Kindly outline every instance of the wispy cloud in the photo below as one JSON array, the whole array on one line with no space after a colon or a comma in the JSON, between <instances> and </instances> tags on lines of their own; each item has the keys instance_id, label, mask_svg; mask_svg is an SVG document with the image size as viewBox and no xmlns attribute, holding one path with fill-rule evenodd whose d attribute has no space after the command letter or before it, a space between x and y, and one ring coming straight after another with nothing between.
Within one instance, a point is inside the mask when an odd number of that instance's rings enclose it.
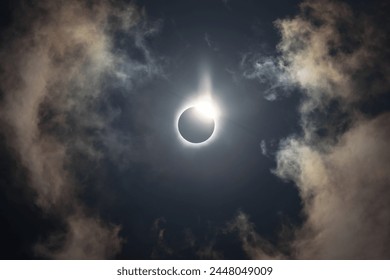
<instances>
[{"instance_id":1,"label":"wispy cloud","mask_svg":"<svg viewBox=\"0 0 390 280\"><path fill-rule=\"evenodd\" d=\"M243 55L240 65L243 71L242 74L246 79L254 79L258 81L260 85L258 90L261 91L265 99L272 101L276 100L278 97L289 94L293 86L291 78L288 72L285 70L281 60L277 57L267 56L260 54L248 53Z\"/></svg>"},{"instance_id":2,"label":"wispy cloud","mask_svg":"<svg viewBox=\"0 0 390 280\"><path fill-rule=\"evenodd\" d=\"M368 16L356 13L347 5L339 1L324 0L322 1L306 1L301 4L301 13L294 17L275 21L281 35L281 41L278 47L280 55L270 61L266 58L257 60L248 77L256 78L279 87L281 74L284 85L300 89L304 97L300 107L302 135L289 137L281 142L277 158L277 166L274 173L284 179L292 181L297 185L303 204L303 211L306 218L302 227L295 229L295 236L289 247L288 257L306 259L385 259L390 256L389 245L390 228L389 224L390 178L388 171L390 167L390 151L387 144L390 140L390 113L374 112L367 116L361 109L365 102L374 100L381 95L389 93L389 52L386 25L380 25ZM244 249L252 257L268 258L261 249L259 257L248 249L247 237L242 236ZM251 243L249 247L257 252L259 246ZM247 229L247 225L239 228Z\"/></svg>"},{"instance_id":3,"label":"wispy cloud","mask_svg":"<svg viewBox=\"0 0 390 280\"><path fill-rule=\"evenodd\" d=\"M155 243L152 249L151 256L152 259L164 259L173 257L183 259L189 258L200 259L223 259L223 253L216 248L217 234L223 234L223 229L214 227L211 229L205 231L203 236L195 235L189 227L180 232L169 230L169 221L162 217L160 217L154 221L151 231L154 237Z\"/></svg>"},{"instance_id":4,"label":"wispy cloud","mask_svg":"<svg viewBox=\"0 0 390 280\"><path fill-rule=\"evenodd\" d=\"M260 236L256 231L254 224L251 223L247 215L241 211L239 211L235 218L230 222L228 224L226 230L228 232L237 232L240 240L241 240L243 250L248 257L252 259L282 259L286 257L280 252L280 250L265 239Z\"/></svg>"},{"instance_id":5,"label":"wispy cloud","mask_svg":"<svg viewBox=\"0 0 390 280\"><path fill-rule=\"evenodd\" d=\"M336 144L327 147L327 151L321 151L317 145L308 144L301 138L291 138L282 146L277 158L278 162L277 173L280 177L293 181L297 184L303 203L306 221L302 228L296 230L296 238L292 246L292 253L296 258L347 259L368 259L388 258L389 254L388 248L390 227L388 223L390 210L388 202L390 198L389 181L390 155L387 145L390 135L390 114L386 113L372 120L361 120L340 137Z\"/></svg>"},{"instance_id":6,"label":"wispy cloud","mask_svg":"<svg viewBox=\"0 0 390 280\"><path fill-rule=\"evenodd\" d=\"M133 85L141 80L156 74L159 70L143 39L156 31L156 26L146 24L142 13L133 5L126 5L119 2L92 1L70 1L39 1L32 3L23 2L12 26L2 39L7 44L2 44L0 51L1 68L0 81L3 97L0 116L2 122L1 131L6 135L8 142L27 171L29 179L29 185L36 193L36 203L43 211L55 216L64 224L65 231L56 233L46 241L36 246L36 252L46 257L57 258L110 258L119 252L123 241L119 234L120 227L106 223L100 219L98 214L86 207L79 198L80 185L73 173L74 166L77 162L76 153L93 161L107 155L117 157L124 153L130 157L131 149L127 144L130 136L115 130L110 124L120 112L108 105L103 111L99 107L109 96L111 88L126 87L127 93L131 91ZM132 39L133 44L128 46L138 50L142 59L130 55L116 46L118 39L127 37Z\"/></svg>"}]
</instances>

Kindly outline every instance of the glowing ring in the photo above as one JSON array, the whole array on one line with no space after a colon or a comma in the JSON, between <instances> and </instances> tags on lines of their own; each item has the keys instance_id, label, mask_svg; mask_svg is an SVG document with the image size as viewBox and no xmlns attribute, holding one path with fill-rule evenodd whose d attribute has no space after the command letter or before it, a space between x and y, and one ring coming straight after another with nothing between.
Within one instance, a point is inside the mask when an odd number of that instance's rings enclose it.
<instances>
[{"instance_id":1,"label":"glowing ring","mask_svg":"<svg viewBox=\"0 0 390 280\"><path fill-rule=\"evenodd\" d=\"M177 135L179 139L184 145L194 147L201 147L209 144L214 141L217 135L218 135L219 127L218 123L219 113L218 107L215 104L210 97L204 97L199 99L189 102L181 108L176 116L176 123L175 121ZM184 111L194 106L199 112L199 114L213 119L215 124L213 133L206 141L199 143L193 143L188 141L180 134L178 126L180 116L182 115Z\"/></svg>"}]
</instances>

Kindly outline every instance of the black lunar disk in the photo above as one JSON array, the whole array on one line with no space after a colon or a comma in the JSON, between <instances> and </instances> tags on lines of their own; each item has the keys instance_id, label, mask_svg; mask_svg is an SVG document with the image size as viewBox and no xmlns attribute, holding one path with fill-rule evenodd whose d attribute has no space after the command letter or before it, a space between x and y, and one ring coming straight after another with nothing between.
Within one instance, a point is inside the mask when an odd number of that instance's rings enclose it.
<instances>
[{"instance_id":1,"label":"black lunar disk","mask_svg":"<svg viewBox=\"0 0 390 280\"><path fill-rule=\"evenodd\" d=\"M215 121L210 117L205 116L200 113L195 107L190 107L183 112L179 117L178 126L179 132L183 138L189 142L194 143L201 143L205 141L211 137L214 131L215 125Z\"/></svg>"}]
</instances>

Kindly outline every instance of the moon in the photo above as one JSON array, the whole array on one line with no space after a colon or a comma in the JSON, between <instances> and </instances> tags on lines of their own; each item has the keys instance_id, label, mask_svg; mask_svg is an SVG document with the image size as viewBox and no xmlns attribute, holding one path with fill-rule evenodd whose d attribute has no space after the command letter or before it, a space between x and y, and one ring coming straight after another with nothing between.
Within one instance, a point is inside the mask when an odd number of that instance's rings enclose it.
<instances>
[{"instance_id":1,"label":"moon","mask_svg":"<svg viewBox=\"0 0 390 280\"><path fill-rule=\"evenodd\" d=\"M178 129L181 136L187 141L191 143L198 144L202 143L206 141L213 135L215 128L215 121L212 114L210 114L210 110L204 106L193 106L183 111L179 118L178 123Z\"/></svg>"}]
</instances>

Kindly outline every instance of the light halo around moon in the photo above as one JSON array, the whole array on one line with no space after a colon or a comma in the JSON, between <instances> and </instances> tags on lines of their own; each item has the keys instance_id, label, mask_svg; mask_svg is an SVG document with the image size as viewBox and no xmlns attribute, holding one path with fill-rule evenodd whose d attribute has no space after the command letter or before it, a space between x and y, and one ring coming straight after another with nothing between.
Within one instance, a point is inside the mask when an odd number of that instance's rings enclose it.
<instances>
[{"instance_id":1,"label":"light halo around moon","mask_svg":"<svg viewBox=\"0 0 390 280\"><path fill-rule=\"evenodd\" d=\"M185 104L179 111L176 117L176 123L175 121L177 135L178 135L180 142L187 146L196 147L200 147L211 143L216 137L218 133L218 127L219 129L218 121L220 113L218 108L211 98L210 93ZM190 108L194 108L197 113L197 117L207 119L212 119L214 123L214 128L211 136L202 142L194 143L189 141L182 136L179 130L179 121L182 114Z\"/></svg>"}]
</instances>

